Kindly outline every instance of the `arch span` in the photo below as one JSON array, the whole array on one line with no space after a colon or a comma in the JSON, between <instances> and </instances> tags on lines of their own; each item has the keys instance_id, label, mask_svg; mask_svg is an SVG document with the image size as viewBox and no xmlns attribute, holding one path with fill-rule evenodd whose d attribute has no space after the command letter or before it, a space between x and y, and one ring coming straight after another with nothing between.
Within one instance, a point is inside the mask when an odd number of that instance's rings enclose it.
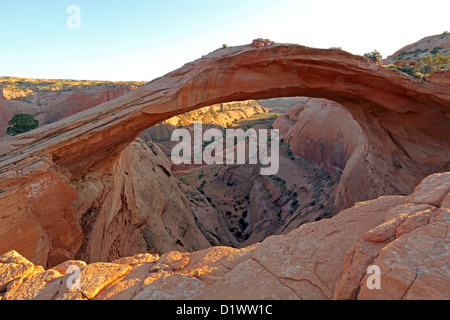
<instances>
[{"instance_id":1,"label":"arch span","mask_svg":"<svg viewBox=\"0 0 450 320\"><path fill-rule=\"evenodd\" d=\"M336 204L340 208L348 207L356 201L369 199L384 194L407 194L424 177L431 173L448 170L450 143L450 85L423 81L372 63L366 59L340 50L317 49L291 44L273 44L259 49L250 45L219 49L117 99L28 133L5 140L1 143L0 180L0 205L14 213L11 208L19 202L21 210L38 221L43 199L51 195L37 190L56 177L65 181L68 197L60 205L67 216L80 214L88 205L80 204L87 196L79 196L82 189L81 182L87 174L91 176L100 175L116 164L122 152L143 130L172 116L212 104L240 100L295 96L304 96L325 98L338 102L349 110L363 130L366 146L353 155L344 171ZM47 182L37 183L34 177L46 177ZM49 235L50 243L57 237L61 241L62 237ZM40 227L47 229L40 221Z\"/></svg>"}]
</instances>

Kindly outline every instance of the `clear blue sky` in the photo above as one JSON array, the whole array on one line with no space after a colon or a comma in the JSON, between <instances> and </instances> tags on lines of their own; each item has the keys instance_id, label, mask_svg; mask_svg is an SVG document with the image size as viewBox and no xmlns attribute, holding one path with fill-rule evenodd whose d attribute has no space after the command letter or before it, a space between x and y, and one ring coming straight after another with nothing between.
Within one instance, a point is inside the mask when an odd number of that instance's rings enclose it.
<instances>
[{"instance_id":1,"label":"clear blue sky","mask_svg":"<svg viewBox=\"0 0 450 320\"><path fill-rule=\"evenodd\" d=\"M398 49L429 35L438 34L450 29L450 0L423 0L419 1L395 0L364 1L360 0L276 0L121 0L0 0L0 76L14 76L35 78L105 80L138 80L147 81L171 71L220 47L224 42L231 46L246 44L259 37L268 38L277 42L297 43L313 47L326 48L337 46L359 55L377 48L386 57ZM66 22L70 15L66 11L71 4L79 6L81 14L81 27L78 31L67 28Z\"/></svg>"}]
</instances>

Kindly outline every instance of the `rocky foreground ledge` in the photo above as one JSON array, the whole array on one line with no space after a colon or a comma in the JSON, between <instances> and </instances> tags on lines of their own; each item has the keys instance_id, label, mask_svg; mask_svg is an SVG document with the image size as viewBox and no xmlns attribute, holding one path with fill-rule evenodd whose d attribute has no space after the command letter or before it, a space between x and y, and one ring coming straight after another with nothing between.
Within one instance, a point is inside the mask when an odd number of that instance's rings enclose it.
<instances>
[{"instance_id":1,"label":"rocky foreground ledge","mask_svg":"<svg viewBox=\"0 0 450 320\"><path fill-rule=\"evenodd\" d=\"M161 256L144 254L119 259L109 263L103 262L88 264L82 261L68 261L47 270L32 263L14 250L0 256L0 297L4 300L33 299L57 300L88 299L137 299L337 299L450 299L450 239L449 235L450 215L450 173L436 173L424 179L409 196L384 196L374 200L359 203L330 219L306 224L286 235L272 236L262 242L246 248L214 247L191 253L170 252ZM366 272L369 266L379 267L380 290L367 284L373 275ZM79 286L73 286L75 277L80 278Z\"/></svg>"}]
</instances>

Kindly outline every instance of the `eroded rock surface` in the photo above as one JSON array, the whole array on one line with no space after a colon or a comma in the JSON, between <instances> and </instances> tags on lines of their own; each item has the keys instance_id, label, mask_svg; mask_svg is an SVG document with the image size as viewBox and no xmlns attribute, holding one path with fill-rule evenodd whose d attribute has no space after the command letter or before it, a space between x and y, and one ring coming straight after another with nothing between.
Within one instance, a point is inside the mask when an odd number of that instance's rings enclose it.
<instances>
[{"instance_id":1,"label":"eroded rock surface","mask_svg":"<svg viewBox=\"0 0 450 320\"><path fill-rule=\"evenodd\" d=\"M261 242L245 248L213 247L190 253L174 251L160 256L141 254L107 263L85 264L79 261L72 261L45 271L13 251L0 257L0 291L3 299L218 299L416 299L450 299L449 227L450 223L450 172L430 175L408 196L384 196L377 199L359 203L341 212L333 218L305 224L286 235L272 236ZM372 265L379 266L381 289L370 289L367 283L371 274L367 273L367 268ZM71 264L80 268L79 288L68 289L69 278L75 274L64 272Z\"/></svg>"},{"instance_id":2,"label":"eroded rock surface","mask_svg":"<svg viewBox=\"0 0 450 320\"><path fill-rule=\"evenodd\" d=\"M266 46L245 46L221 48L139 88L114 100L21 135L4 140L0 146L0 254L15 249L37 265L52 266L73 258L79 251L89 257L89 262L113 259L125 254L132 255L133 240L142 239L140 226L145 225L145 218L135 212L139 201L133 198L133 178L130 174L130 157L127 153L130 143L145 129L175 115L222 102L292 96L309 96L329 99L338 102L348 110L361 127L365 145L348 160L342 177L340 195L343 208L354 203L387 194L407 195L426 175L449 170L450 123L448 116L450 108L450 86L444 82L422 81L372 63L367 59L339 50L326 50L310 48L299 45L270 43ZM94 224L96 235L87 244L85 240L90 216L97 217L100 222ZM117 233L127 234L126 240Z\"/></svg>"}]
</instances>

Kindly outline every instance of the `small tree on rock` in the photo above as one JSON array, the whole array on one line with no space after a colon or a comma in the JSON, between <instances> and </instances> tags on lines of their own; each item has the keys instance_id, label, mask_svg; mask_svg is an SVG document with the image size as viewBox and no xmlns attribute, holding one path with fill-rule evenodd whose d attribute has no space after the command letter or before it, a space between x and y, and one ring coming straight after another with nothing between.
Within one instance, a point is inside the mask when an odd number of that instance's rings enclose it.
<instances>
[{"instance_id":1,"label":"small tree on rock","mask_svg":"<svg viewBox=\"0 0 450 320\"><path fill-rule=\"evenodd\" d=\"M374 62L378 61L383 59L383 58L380 52L376 50L371 51L373 52L366 53L365 52L364 57L368 58Z\"/></svg>"},{"instance_id":2,"label":"small tree on rock","mask_svg":"<svg viewBox=\"0 0 450 320\"><path fill-rule=\"evenodd\" d=\"M9 135L14 136L37 128L39 124L38 120L34 119L32 115L23 113L18 113L20 114L15 114L12 119L8 122L9 127L7 129L6 133Z\"/></svg>"}]
</instances>

